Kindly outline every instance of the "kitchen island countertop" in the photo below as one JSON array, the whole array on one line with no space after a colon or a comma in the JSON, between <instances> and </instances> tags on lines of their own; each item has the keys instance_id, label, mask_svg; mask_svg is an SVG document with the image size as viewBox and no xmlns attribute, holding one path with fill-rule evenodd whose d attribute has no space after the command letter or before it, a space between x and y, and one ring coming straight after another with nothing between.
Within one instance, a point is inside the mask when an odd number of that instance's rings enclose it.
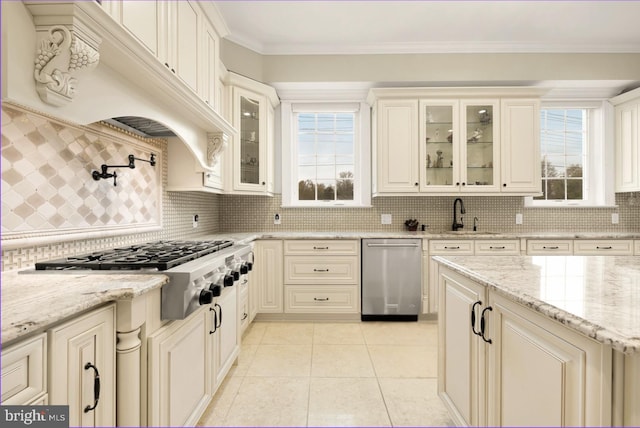
<instances>
[{"instance_id":1,"label":"kitchen island countertop","mask_svg":"<svg viewBox=\"0 0 640 428\"><path fill-rule=\"evenodd\" d=\"M629 354L640 352L640 259L636 256L485 256L481 258L470 256L433 256L435 261L512 300L530 308L618 351Z\"/></svg>"},{"instance_id":2,"label":"kitchen island countertop","mask_svg":"<svg viewBox=\"0 0 640 428\"><path fill-rule=\"evenodd\" d=\"M3 272L1 292L2 304L2 329L1 340L3 345L13 340L44 328L57 322L108 302L130 299L160 287L168 281L168 276L160 274L125 274L121 273L109 274L36 273L22 274L15 272Z\"/></svg>"}]
</instances>

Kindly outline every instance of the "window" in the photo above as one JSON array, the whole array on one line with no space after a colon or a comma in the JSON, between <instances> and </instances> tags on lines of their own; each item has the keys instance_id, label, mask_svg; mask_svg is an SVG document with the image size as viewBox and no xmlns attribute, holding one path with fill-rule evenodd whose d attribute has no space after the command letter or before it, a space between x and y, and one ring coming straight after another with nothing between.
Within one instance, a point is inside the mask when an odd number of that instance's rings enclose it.
<instances>
[{"instance_id":1,"label":"window","mask_svg":"<svg viewBox=\"0 0 640 428\"><path fill-rule=\"evenodd\" d=\"M301 201L354 201L354 172L355 160L354 156L355 128L355 113L326 112L322 113L314 112L294 113L294 120L296 125L295 140L297 155L297 180L298 184L297 199Z\"/></svg>"},{"instance_id":2,"label":"window","mask_svg":"<svg viewBox=\"0 0 640 428\"><path fill-rule=\"evenodd\" d=\"M296 207L353 207L370 206L370 159L369 106L363 103L292 103L284 101L281 103L282 125L282 184L283 206Z\"/></svg>"},{"instance_id":3,"label":"window","mask_svg":"<svg viewBox=\"0 0 640 428\"><path fill-rule=\"evenodd\" d=\"M541 136L541 160L542 196L535 197L536 200L582 201L585 194L584 168L586 164L585 160L587 151L587 123L588 111L584 109L542 109L540 122Z\"/></svg>"},{"instance_id":4,"label":"window","mask_svg":"<svg viewBox=\"0 0 640 428\"><path fill-rule=\"evenodd\" d=\"M614 205L613 180L613 144L607 145L606 141L613 142L613 119L611 107L606 101L550 101L543 104L541 109L540 128L542 196L524 198L526 207L601 207Z\"/></svg>"}]
</instances>

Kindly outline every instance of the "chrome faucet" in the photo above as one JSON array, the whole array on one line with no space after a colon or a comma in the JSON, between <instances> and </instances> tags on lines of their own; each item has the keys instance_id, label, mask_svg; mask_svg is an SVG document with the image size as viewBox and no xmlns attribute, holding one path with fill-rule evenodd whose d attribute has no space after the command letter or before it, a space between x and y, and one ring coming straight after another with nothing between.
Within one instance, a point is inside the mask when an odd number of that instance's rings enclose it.
<instances>
[{"instance_id":1,"label":"chrome faucet","mask_svg":"<svg viewBox=\"0 0 640 428\"><path fill-rule=\"evenodd\" d=\"M479 220L478 217L474 217L473 230L473 231L477 231L477 224Z\"/></svg>"},{"instance_id":2,"label":"chrome faucet","mask_svg":"<svg viewBox=\"0 0 640 428\"><path fill-rule=\"evenodd\" d=\"M456 198L453 205L453 219L452 230L455 231L464 227L463 221L462 220L462 216L460 219L460 223L457 222L456 213L456 208L458 201L460 204L460 213L461 215L466 213L466 211L462 199L458 198Z\"/></svg>"}]
</instances>

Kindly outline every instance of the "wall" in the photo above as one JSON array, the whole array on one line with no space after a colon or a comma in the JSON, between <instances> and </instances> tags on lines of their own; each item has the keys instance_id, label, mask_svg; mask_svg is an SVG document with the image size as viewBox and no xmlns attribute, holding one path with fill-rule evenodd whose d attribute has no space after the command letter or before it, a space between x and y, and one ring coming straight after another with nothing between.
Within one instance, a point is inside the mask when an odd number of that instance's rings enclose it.
<instances>
[{"instance_id":1,"label":"wall","mask_svg":"<svg viewBox=\"0 0 640 428\"><path fill-rule=\"evenodd\" d=\"M315 209L293 208L281 208L280 194L273 198L224 195L221 202L225 207L224 215L220 219L220 229L229 232L271 231L358 231L379 232L404 230L404 220L416 219L422 224L428 224L428 231L450 231L453 218L452 210L454 197L435 196L415 197L383 197L373 198L371 208L323 208ZM479 230L505 232L640 232L640 193L623 193L615 195L618 208L568 208L564 209L524 208L523 197L492 197L462 196L466 211L464 218L465 230L472 230L474 216L479 218ZM392 225L380 225L380 214L392 214ZM523 213L524 225L515 225L515 213ZM619 213L619 224L611 225L611 215L614 211ZM277 226L272 223L275 212L281 214L281 225Z\"/></svg>"}]
</instances>

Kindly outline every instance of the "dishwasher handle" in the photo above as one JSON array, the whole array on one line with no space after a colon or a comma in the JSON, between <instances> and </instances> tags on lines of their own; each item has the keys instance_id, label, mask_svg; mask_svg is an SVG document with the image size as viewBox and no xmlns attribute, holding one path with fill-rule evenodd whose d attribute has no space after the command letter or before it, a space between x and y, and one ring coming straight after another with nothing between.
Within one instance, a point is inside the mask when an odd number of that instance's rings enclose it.
<instances>
[{"instance_id":1,"label":"dishwasher handle","mask_svg":"<svg viewBox=\"0 0 640 428\"><path fill-rule=\"evenodd\" d=\"M389 248L408 247L412 248L419 247L419 244L411 243L406 243L392 244L394 243L383 244L367 243L366 245L369 247Z\"/></svg>"}]
</instances>

